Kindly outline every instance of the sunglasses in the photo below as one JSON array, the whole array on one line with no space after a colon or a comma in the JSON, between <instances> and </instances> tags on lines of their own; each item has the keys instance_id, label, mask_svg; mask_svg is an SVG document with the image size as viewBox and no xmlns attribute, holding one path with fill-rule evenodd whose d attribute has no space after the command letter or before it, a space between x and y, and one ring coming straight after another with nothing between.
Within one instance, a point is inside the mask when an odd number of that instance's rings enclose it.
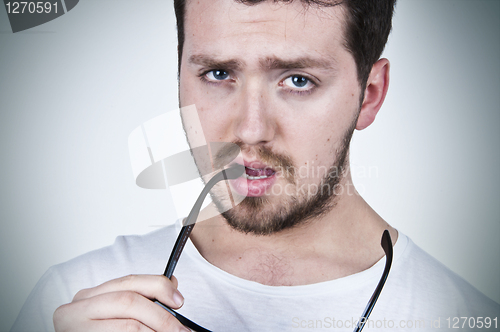
<instances>
[{"instance_id":1,"label":"sunglasses","mask_svg":"<svg viewBox=\"0 0 500 332\"><path fill-rule=\"evenodd\" d=\"M212 177L205 186L199 196L185 221L183 226L178 236L164 272L164 275L170 279L173 273L181 254L198 217L201 207L206 196L215 184L223 180L235 179L243 175L244 169L243 165L234 165L221 171ZM384 271L378 284L359 320L353 332L360 332L365 325L373 309L387 279L393 259L393 251L391 238L387 229L382 234L381 245L386 255L386 261ZM211 332L211 331L195 323L159 301L154 301L170 313L183 325L196 332Z\"/></svg>"}]
</instances>

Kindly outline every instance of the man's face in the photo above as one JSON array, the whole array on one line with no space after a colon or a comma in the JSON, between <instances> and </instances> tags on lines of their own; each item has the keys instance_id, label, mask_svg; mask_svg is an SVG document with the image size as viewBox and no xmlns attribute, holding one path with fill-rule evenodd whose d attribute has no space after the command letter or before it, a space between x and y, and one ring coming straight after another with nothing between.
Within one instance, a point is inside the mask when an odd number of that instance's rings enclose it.
<instances>
[{"instance_id":1,"label":"man's face","mask_svg":"<svg viewBox=\"0 0 500 332\"><path fill-rule=\"evenodd\" d=\"M298 1L288 4L276 4L269 2L248 6L229 0L188 1L185 22L185 40L180 72L180 106L196 105L207 142L233 142L241 146L243 159L238 162L247 166L246 178L241 178L230 183L236 191L248 196L241 204L224 214L232 226L246 232L269 234L294 225L313 216L329 211L333 204L334 193L346 192L346 188L332 188L340 179L340 169L346 160L348 144L358 113L360 92L354 59L343 45L343 9L339 6L325 8L305 7Z\"/></svg>"}]
</instances>

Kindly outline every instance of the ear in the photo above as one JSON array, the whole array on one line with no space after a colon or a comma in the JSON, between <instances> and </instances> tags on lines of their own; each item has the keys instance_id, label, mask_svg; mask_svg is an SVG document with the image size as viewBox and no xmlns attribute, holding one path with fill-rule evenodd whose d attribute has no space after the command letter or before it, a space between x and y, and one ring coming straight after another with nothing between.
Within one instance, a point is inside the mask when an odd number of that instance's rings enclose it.
<instances>
[{"instance_id":1,"label":"ear","mask_svg":"<svg viewBox=\"0 0 500 332\"><path fill-rule=\"evenodd\" d=\"M358 118L356 126L356 129L361 130L366 128L374 121L376 116L384 101L389 85L389 74L390 64L388 60L383 58L376 62L373 66L368 79L365 91L364 98Z\"/></svg>"}]
</instances>

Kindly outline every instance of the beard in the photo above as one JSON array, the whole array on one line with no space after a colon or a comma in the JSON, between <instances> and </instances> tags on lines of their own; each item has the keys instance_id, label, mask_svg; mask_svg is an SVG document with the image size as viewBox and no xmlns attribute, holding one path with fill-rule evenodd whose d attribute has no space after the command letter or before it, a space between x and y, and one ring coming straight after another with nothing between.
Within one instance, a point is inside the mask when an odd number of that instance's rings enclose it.
<instances>
[{"instance_id":1,"label":"beard","mask_svg":"<svg viewBox=\"0 0 500 332\"><path fill-rule=\"evenodd\" d=\"M346 166L348 159L350 141L357 122L354 121L343 136L340 146L335 154L332 164L318 185L314 185L317 191L313 194L303 194L298 192L294 195L287 195L283 198L276 197L280 202L272 202L271 198L265 196L255 197L247 197L238 205L228 210L224 208L224 204L215 194L211 192L212 199L222 215L233 229L244 233L258 235L270 235L305 223L317 217L325 215L336 206L336 190L345 174ZM289 184L297 186L295 169L289 156L272 152L269 148L262 146L256 149L257 156L265 163L286 171L282 172ZM244 144L240 141L232 142L237 145L243 150ZM216 162L218 158L223 156L215 156Z\"/></svg>"}]
</instances>

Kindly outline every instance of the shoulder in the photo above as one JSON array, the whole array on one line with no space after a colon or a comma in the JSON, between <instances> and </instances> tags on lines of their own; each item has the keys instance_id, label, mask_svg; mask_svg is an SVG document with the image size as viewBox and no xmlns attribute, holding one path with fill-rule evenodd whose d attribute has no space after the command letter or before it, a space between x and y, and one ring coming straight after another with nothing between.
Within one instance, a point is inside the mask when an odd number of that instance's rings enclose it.
<instances>
[{"instance_id":1,"label":"shoulder","mask_svg":"<svg viewBox=\"0 0 500 332\"><path fill-rule=\"evenodd\" d=\"M400 257L394 264L392 279L393 286L402 292L398 295L406 298L411 297L412 303L416 308L420 306L427 311L433 312L436 316L447 317L473 316L478 317L488 315L493 315L497 316L500 312L500 305L483 294L469 283L419 247L410 239L406 237L406 245Z\"/></svg>"},{"instance_id":2,"label":"shoulder","mask_svg":"<svg viewBox=\"0 0 500 332\"><path fill-rule=\"evenodd\" d=\"M52 270L61 276L64 281L79 281L81 286L92 287L109 280L130 274L157 274L162 273L172 246L175 240L176 234L175 225L171 225L143 235L136 235L118 236L112 245L86 253L67 262L52 267Z\"/></svg>"},{"instance_id":3,"label":"shoulder","mask_svg":"<svg viewBox=\"0 0 500 332\"><path fill-rule=\"evenodd\" d=\"M11 331L53 331L52 315L59 306L71 302L74 296L79 290L96 286L110 280L131 274L162 274L169 256L170 252L176 237L176 225L171 225L143 235L118 236L112 245L86 253L71 260L51 267L47 271L38 282L26 301Z\"/></svg>"}]
</instances>

